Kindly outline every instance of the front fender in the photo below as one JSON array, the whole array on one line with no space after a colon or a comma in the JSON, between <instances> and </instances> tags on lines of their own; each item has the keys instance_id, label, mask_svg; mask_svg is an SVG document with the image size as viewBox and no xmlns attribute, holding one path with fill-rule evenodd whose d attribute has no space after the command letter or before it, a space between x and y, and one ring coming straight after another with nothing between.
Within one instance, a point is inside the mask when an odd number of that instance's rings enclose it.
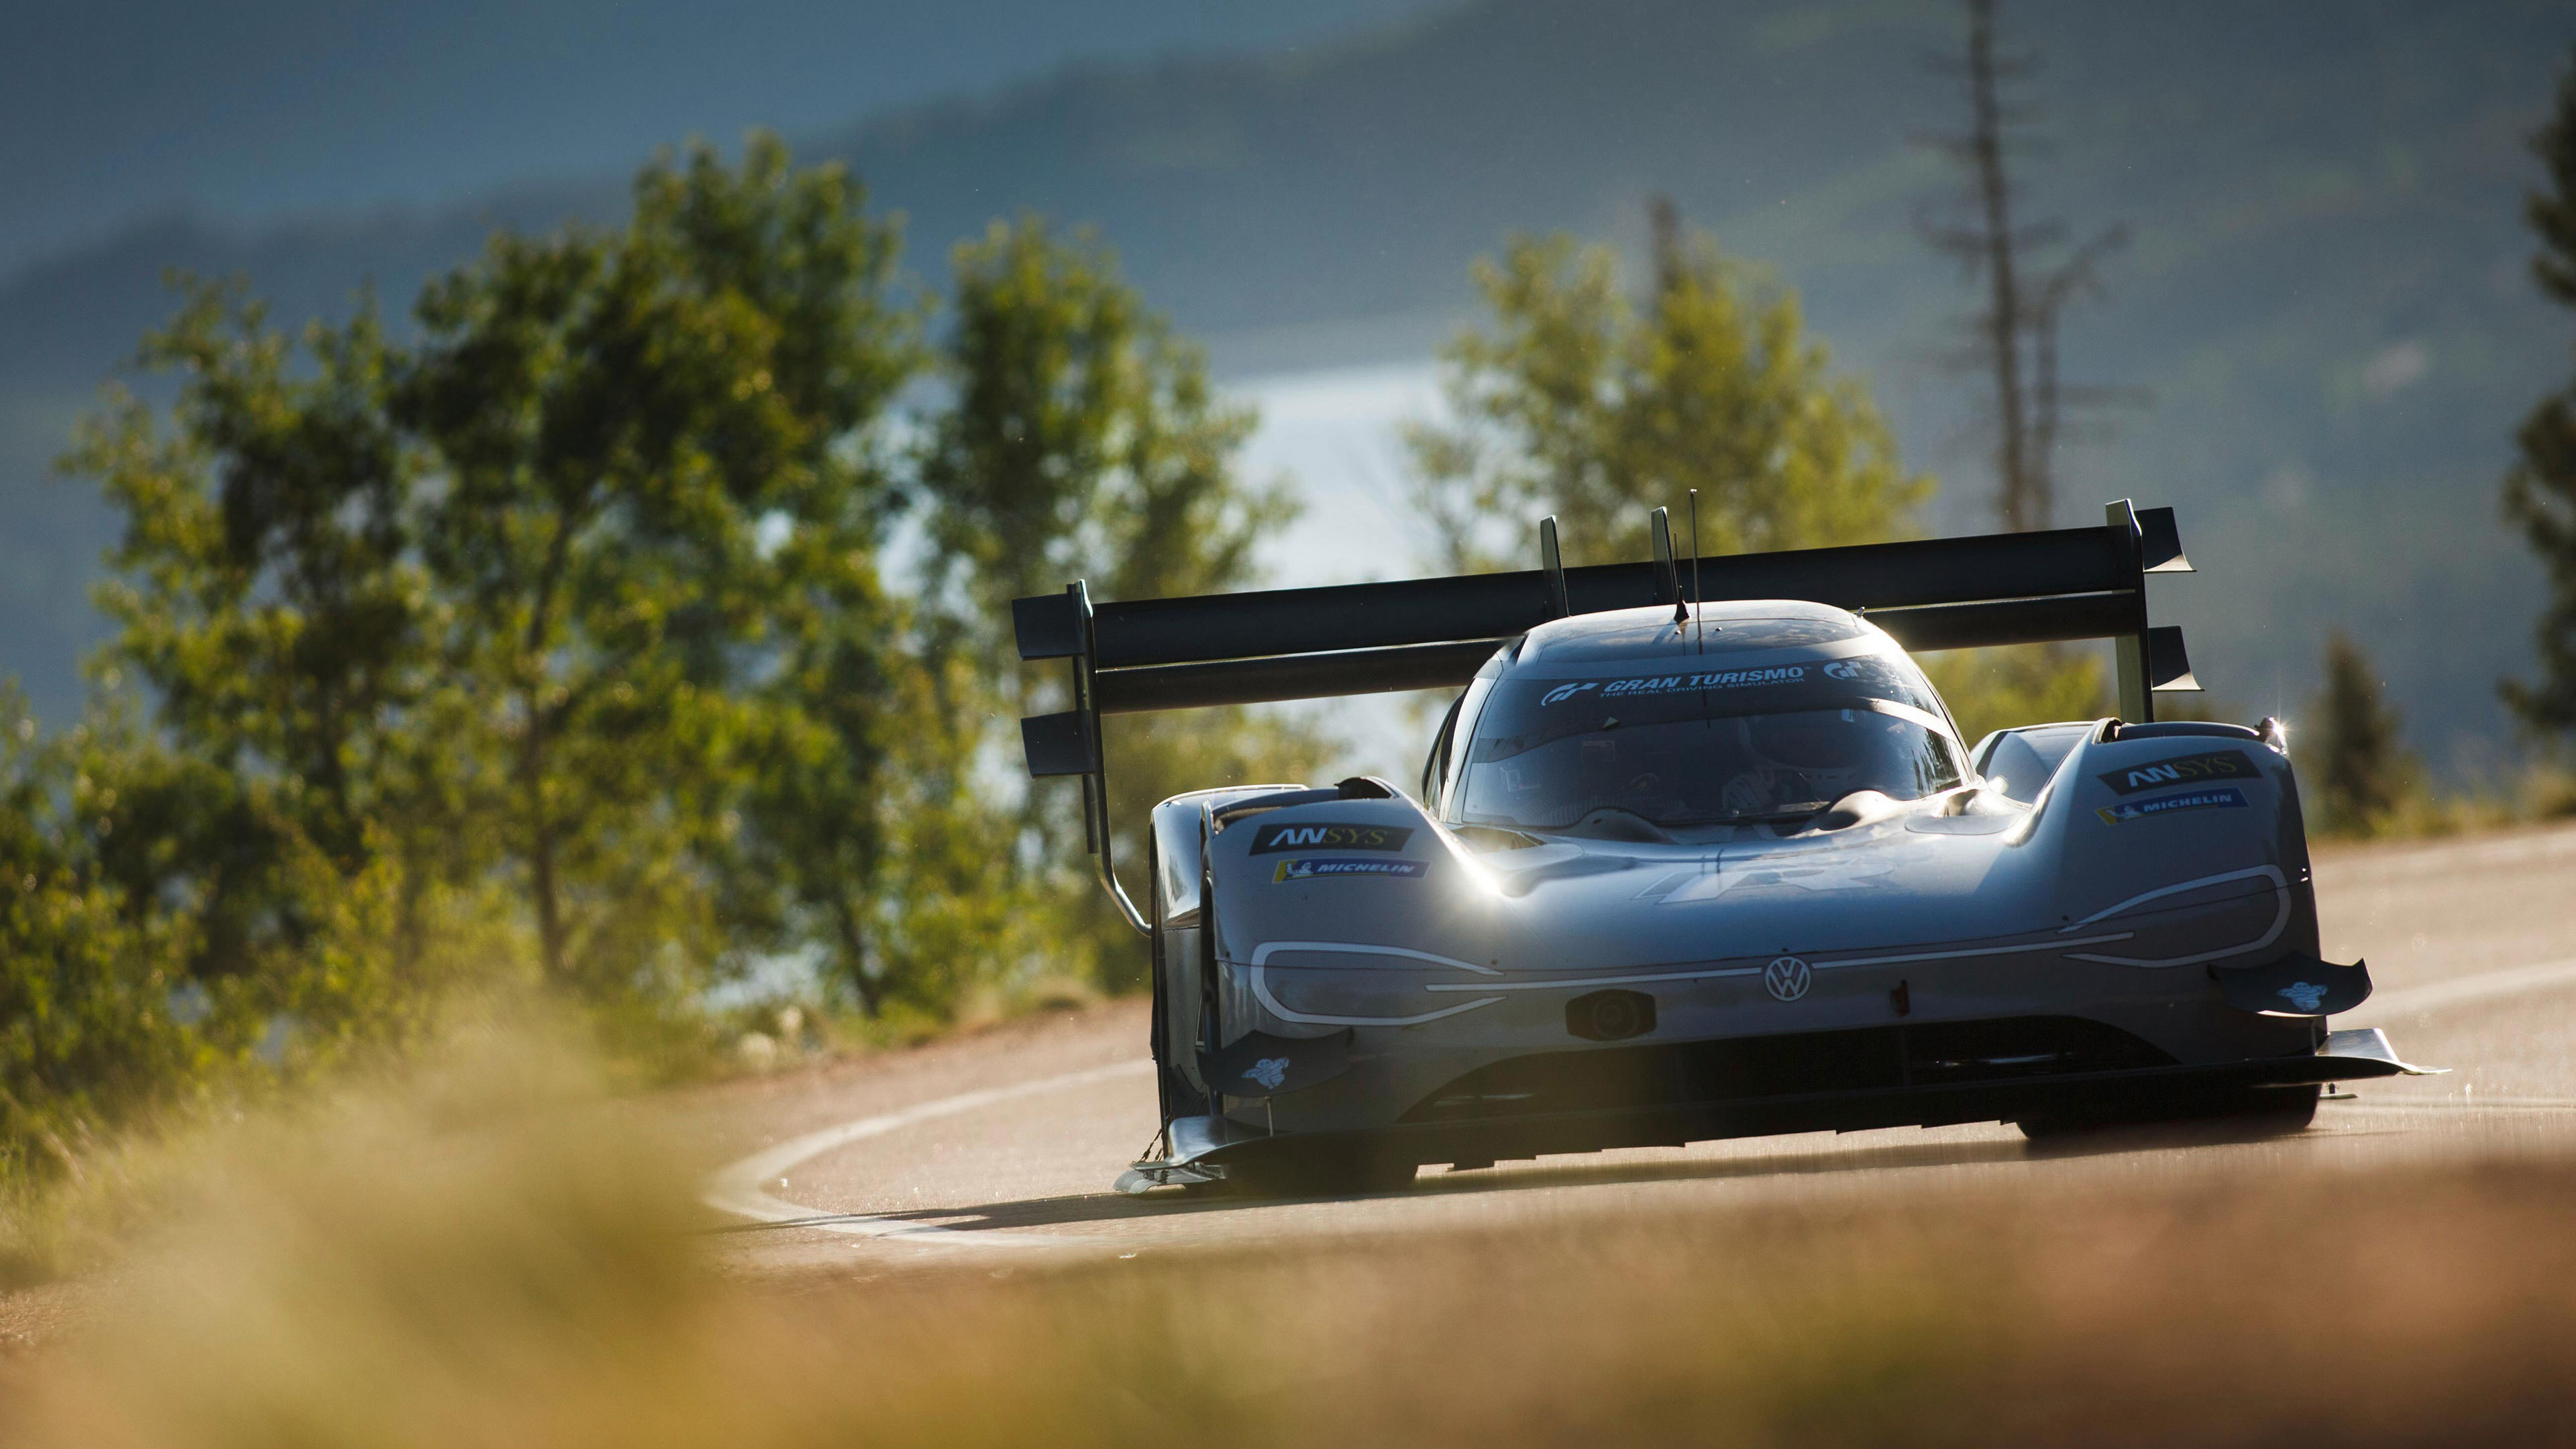
<instances>
[{"instance_id":1,"label":"front fender","mask_svg":"<svg viewBox=\"0 0 2576 1449\"><path fill-rule=\"evenodd\" d=\"M1443 980L1492 971L1516 925L1491 872L1410 797L1306 802L1237 819L1215 832L1206 846L1212 909L1206 911L1210 958L1218 971L1219 1045L1253 1029L1288 1037L1315 1037L1355 1026L1401 1026L1452 1013L1447 1002L1426 1003L1420 987L1426 971Z\"/></svg>"},{"instance_id":2,"label":"front fender","mask_svg":"<svg viewBox=\"0 0 2576 1449\"><path fill-rule=\"evenodd\" d=\"M1235 801L1304 787L1290 783L1220 788L1188 793L1162 801L1151 813L1151 941L1154 1002L1151 1049L1166 1078L1166 1116L1176 1111L1169 1097L1176 1086L1204 1096L1208 1090L1199 1067L1200 1052L1217 1044L1205 1041L1213 998L1206 966L1209 954L1205 928L1206 848L1214 812Z\"/></svg>"},{"instance_id":3,"label":"front fender","mask_svg":"<svg viewBox=\"0 0 2576 1449\"><path fill-rule=\"evenodd\" d=\"M2292 764L2280 751L2240 732L2173 733L2105 730L2080 741L2056 771L2020 845L2056 863L2058 909L2067 928L2113 923L2145 929L2158 920L2188 927L2161 944L2141 940L2121 964L2183 965L2284 951L2317 952L2318 928L2302 813Z\"/></svg>"}]
</instances>

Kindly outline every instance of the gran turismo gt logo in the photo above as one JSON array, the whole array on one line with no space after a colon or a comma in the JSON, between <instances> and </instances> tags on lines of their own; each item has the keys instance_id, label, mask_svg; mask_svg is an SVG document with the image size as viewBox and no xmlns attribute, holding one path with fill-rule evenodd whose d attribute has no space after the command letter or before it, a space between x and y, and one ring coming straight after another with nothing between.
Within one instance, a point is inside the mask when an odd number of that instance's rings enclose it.
<instances>
[{"instance_id":1,"label":"gran turismo gt logo","mask_svg":"<svg viewBox=\"0 0 2576 1449\"><path fill-rule=\"evenodd\" d=\"M2280 990L2276 994L2289 1000L2302 1012L2313 1013L2317 1011L2328 988L2322 985L2298 981Z\"/></svg>"},{"instance_id":2,"label":"gran turismo gt logo","mask_svg":"<svg viewBox=\"0 0 2576 1449\"><path fill-rule=\"evenodd\" d=\"M1862 672L1859 665L1850 661L1834 661L1824 665L1821 670L1827 677L1847 681L1859 678Z\"/></svg>"},{"instance_id":3,"label":"gran turismo gt logo","mask_svg":"<svg viewBox=\"0 0 2576 1449\"><path fill-rule=\"evenodd\" d=\"M1771 996L1782 1002L1794 1002L1807 994L1812 984L1812 973L1808 963L1794 956L1783 956L1770 961L1763 970L1763 978L1766 989Z\"/></svg>"},{"instance_id":4,"label":"gran turismo gt logo","mask_svg":"<svg viewBox=\"0 0 2576 1449\"><path fill-rule=\"evenodd\" d=\"M1290 1058L1262 1058L1241 1074L1244 1078L1251 1079L1266 1089L1275 1091L1283 1084L1290 1064Z\"/></svg>"},{"instance_id":5,"label":"gran turismo gt logo","mask_svg":"<svg viewBox=\"0 0 2576 1449\"><path fill-rule=\"evenodd\" d=\"M1803 683L1808 666L1802 664L1757 668L1615 679L1605 683L1593 681L1561 685L1546 692L1539 701L1542 706L1565 702L1597 689L1604 700L1667 696L1681 693Z\"/></svg>"}]
</instances>

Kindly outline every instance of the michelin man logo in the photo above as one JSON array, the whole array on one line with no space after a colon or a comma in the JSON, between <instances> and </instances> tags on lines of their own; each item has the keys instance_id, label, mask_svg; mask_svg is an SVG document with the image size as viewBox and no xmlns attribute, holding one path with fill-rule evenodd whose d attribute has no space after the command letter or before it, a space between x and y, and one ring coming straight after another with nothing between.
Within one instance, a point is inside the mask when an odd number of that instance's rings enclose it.
<instances>
[{"instance_id":1,"label":"michelin man logo","mask_svg":"<svg viewBox=\"0 0 2576 1449\"><path fill-rule=\"evenodd\" d=\"M1290 1062L1288 1057L1260 1059L1250 1068L1243 1072L1242 1076L1253 1080L1266 1089L1275 1091L1283 1084Z\"/></svg>"},{"instance_id":2,"label":"michelin man logo","mask_svg":"<svg viewBox=\"0 0 2576 1449\"><path fill-rule=\"evenodd\" d=\"M2275 993L2290 1000L2300 1011L2311 1013L2317 1011L2327 990L2326 986L2299 981Z\"/></svg>"},{"instance_id":3,"label":"michelin man logo","mask_svg":"<svg viewBox=\"0 0 2576 1449\"><path fill-rule=\"evenodd\" d=\"M1597 681L1562 685L1548 691L1541 699L1542 706L1560 703L1581 693L1599 688Z\"/></svg>"}]
</instances>

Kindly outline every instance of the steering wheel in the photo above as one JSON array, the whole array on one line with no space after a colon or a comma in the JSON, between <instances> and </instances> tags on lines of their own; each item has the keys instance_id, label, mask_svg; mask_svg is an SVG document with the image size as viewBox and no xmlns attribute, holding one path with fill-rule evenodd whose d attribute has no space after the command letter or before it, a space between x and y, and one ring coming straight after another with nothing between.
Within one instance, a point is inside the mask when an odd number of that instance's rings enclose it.
<instances>
[{"instance_id":1,"label":"steering wheel","mask_svg":"<svg viewBox=\"0 0 2576 1449\"><path fill-rule=\"evenodd\" d=\"M1777 771L1757 769L1743 772L1730 779L1721 792L1720 803L1725 812L1731 814L1753 814L1768 810L1781 795L1777 788Z\"/></svg>"},{"instance_id":2,"label":"steering wheel","mask_svg":"<svg viewBox=\"0 0 2576 1449\"><path fill-rule=\"evenodd\" d=\"M1599 838L1642 842L1669 843L1673 838L1662 826L1638 811L1617 805L1601 805L1589 810L1576 822L1575 829Z\"/></svg>"}]
</instances>

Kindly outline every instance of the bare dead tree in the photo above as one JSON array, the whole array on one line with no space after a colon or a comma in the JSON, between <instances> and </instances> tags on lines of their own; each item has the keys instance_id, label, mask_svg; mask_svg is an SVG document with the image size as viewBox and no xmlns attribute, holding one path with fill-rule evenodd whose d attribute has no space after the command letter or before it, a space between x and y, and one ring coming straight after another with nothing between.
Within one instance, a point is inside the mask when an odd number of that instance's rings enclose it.
<instances>
[{"instance_id":1,"label":"bare dead tree","mask_svg":"<svg viewBox=\"0 0 2576 1449\"><path fill-rule=\"evenodd\" d=\"M1648 206L1654 293L1659 299L1671 292L1679 283L1684 265L1680 215L1676 204L1668 194L1657 192L1648 197Z\"/></svg>"},{"instance_id":2,"label":"bare dead tree","mask_svg":"<svg viewBox=\"0 0 2576 1449\"><path fill-rule=\"evenodd\" d=\"M2006 100L2006 87L2032 77L2040 64L2033 52L1998 49L1994 0L1964 0L1969 27L1964 55L1935 62L1936 68L1963 79L1969 102L1969 130L1926 139L1965 172L1965 183L1945 218L1927 213L1917 223L1930 245L1959 259L1966 277L1983 283L1986 305L1970 322L1970 344L1953 357L1958 366L1992 373L1997 514L2004 529L2016 531L2049 527L2053 510L2055 449L2064 435L2063 410L2114 400L2114 391L2061 384L2057 333L2063 315L2074 302L2106 296L2099 274L2100 261L2126 243L2126 229L2117 225L2093 237L2051 267L2035 260L2062 246L2069 229L2062 220L2016 221L2019 194L2011 163L2045 148L2026 133L2038 116L2034 108Z\"/></svg>"},{"instance_id":3,"label":"bare dead tree","mask_svg":"<svg viewBox=\"0 0 2576 1449\"><path fill-rule=\"evenodd\" d=\"M2125 246L2128 235L2125 225L2115 225L2088 241L2048 276L2032 309L2030 320L2033 371L2030 446L2025 462L2030 471L2039 514L2035 527L2047 527L2055 489L2054 458L2065 409L2094 409L2141 397L2136 389L2062 385L2059 372L2058 323L2065 308L2076 299L2102 300L2108 293L2098 277L2099 259Z\"/></svg>"}]
</instances>

